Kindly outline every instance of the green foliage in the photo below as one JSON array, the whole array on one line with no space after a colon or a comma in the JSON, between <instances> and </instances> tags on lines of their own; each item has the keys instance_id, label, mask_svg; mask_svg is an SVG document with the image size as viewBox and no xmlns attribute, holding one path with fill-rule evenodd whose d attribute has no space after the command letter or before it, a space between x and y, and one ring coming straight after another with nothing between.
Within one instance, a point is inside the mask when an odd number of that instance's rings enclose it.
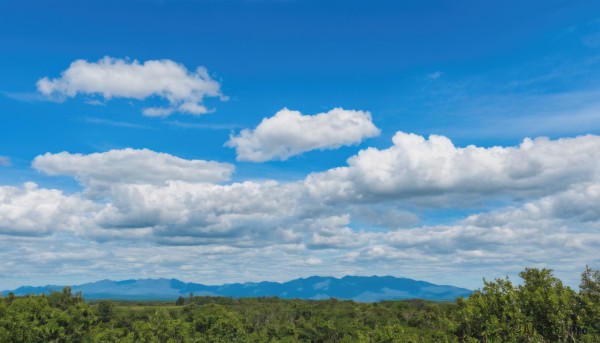
<instances>
[{"instance_id":1,"label":"green foliage","mask_svg":"<svg viewBox=\"0 0 600 343\"><path fill-rule=\"evenodd\" d=\"M83 302L81 297L72 295L69 288L65 288L62 293L55 292L47 296L10 297L5 299L0 299L0 342L80 342L90 337L91 330L97 321L89 305Z\"/></svg>"},{"instance_id":2,"label":"green foliage","mask_svg":"<svg viewBox=\"0 0 600 343\"><path fill-rule=\"evenodd\" d=\"M526 324L530 325L534 332L549 341L566 341L570 335L570 328L575 324L573 320L575 316L576 293L568 287L563 286L562 282L553 276L551 270L545 269L529 269L529 268L519 274L525 283L518 289L519 302L527 320Z\"/></svg>"},{"instance_id":3,"label":"green foliage","mask_svg":"<svg viewBox=\"0 0 600 343\"><path fill-rule=\"evenodd\" d=\"M484 280L484 286L481 290L475 291L467 300L457 299L458 309L456 319L458 323L455 333L461 342L600 342L600 332L596 326L600 319L594 304L598 304L598 297L594 298L600 286L600 273L587 268L583 275L579 294L562 284L560 280L553 276L551 270L526 268L520 275L523 280L522 285L516 287L507 279L497 279L491 283Z\"/></svg>"},{"instance_id":4,"label":"green foliage","mask_svg":"<svg viewBox=\"0 0 600 343\"><path fill-rule=\"evenodd\" d=\"M108 322L112 319L113 315L113 302L110 300L103 300L98 303L97 309L97 313L99 317L102 322Z\"/></svg>"},{"instance_id":5,"label":"green foliage","mask_svg":"<svg viewBox=\"0 0 600 343\"><path fill-rule=\"evenodd\" d=\"M593 332L600 333L600 271L591 269L587 266L581 277L581 282L579 286L580 290L578 298L579 312L578 316L576 318L582 328L587 328L589 332L586 332L583 336L587 339L591 337Z\"/></svg>"},{"instance_id":6,"label":"green foliage","mask_svg":"<svg viewBox=\"0 0 600 343\"><path fill-rule=\"evenodd\" d=\"M600 272L586 268L582 275L579 293L565 286L547 269L526 269L520 275L523 281L519 286L513 285L509 279L485 280L482 289L476 291L467 299L459 299L454 303L439 303L420 300L388 301L377 303L360 303L332 299L316 301L280 299L276 297L235 299L226 297L181 297L175 304L164 302L115 302L107 300L90 303L84 302L80 294L73 295L70 287L48 295L0 298L0 342L270 342L528 342L600 342Z\"/></svg>"}]
</instances>

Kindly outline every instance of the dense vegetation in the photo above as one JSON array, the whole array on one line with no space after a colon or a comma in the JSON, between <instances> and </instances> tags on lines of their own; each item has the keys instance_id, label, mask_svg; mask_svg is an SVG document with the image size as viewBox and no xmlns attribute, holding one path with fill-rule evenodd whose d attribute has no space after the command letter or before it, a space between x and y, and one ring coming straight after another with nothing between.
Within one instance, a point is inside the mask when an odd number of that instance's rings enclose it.
<instances>
[{"instance_id":1,"label":"dense vegetation","mask_svg":"<svg viewBox=\"0 0 600 343\"><path fill-rule=\"evenodd\" d=\"M600 272L587 268L582 275L579 293L567 287L547 269L527 269L520 274L524 282L516 286L507 279L499 279L492 282L484 281L484 286L467 299L460 299L455 303L439 303L416 300L357 303L352 301L326 300L314 301L265 298L181 297L176 303L148 302L143 303L103 301L86 303L80 294L72 294L69 288L48 295L0 298L0 342L294 342L298 341L315 342L600 342Z\"/></svg>"}]
</instances>

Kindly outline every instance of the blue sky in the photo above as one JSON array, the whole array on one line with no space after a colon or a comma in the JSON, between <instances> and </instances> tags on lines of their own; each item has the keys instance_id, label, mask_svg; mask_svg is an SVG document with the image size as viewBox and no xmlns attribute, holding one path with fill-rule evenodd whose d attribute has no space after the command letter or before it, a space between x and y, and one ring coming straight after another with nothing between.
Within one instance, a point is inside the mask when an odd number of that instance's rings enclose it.
<instances>
[{"instance_id":1,"label":"blue sky","mask_svg":"<svg viewBox=\"0 0 600 343\"><path fill-rule=\"evenodd\" d=\"M203 283L288 279L311 275L394 275L477 288L482 277L513 276L526 266L551 267L572 286L586 264L598 268L600 181L600 4L593 1L503 1L169 1L4 1L0 5L0 260L0 289L26 284L77 283L105 278L172 277Z\"/></svg>"}]
</instances>

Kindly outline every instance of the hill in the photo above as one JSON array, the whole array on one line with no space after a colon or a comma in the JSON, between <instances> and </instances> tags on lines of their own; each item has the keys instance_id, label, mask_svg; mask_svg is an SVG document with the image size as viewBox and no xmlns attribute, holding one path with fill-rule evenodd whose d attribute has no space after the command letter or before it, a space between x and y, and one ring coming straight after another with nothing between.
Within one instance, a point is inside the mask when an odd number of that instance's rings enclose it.
<instances>
[{"instance_id":1,"label":"hill","mask_svg":"<svg viewBox=\"0 0 600 343\"><path fill-rule=\"evenodd\" d=\"M206 285L194 283L186 283L176 279L147 279L116 281L104 280L72 286L73 292L81 291L86 299L154 300L169 300L188 295L192 293L198 296L225 296L234 298L276 296L281 298L322 299L333 298L354 300L360 302L375 302L383 300L410 299L416 298L430 300L446 300L451 301L460 296L468 296L472 291L465 289L447 285L438 285L427 282L389 276L346 276L342 278L313 276L306 278L301 278L282 283L275 282L243 283L238 283L219 285ZM59 291L64 287L59 285L49 285L39 287L23 286L12 291L15 295L39 294ZM2 291L3 296L11 291Z\"/></svg>"}]
</instances>

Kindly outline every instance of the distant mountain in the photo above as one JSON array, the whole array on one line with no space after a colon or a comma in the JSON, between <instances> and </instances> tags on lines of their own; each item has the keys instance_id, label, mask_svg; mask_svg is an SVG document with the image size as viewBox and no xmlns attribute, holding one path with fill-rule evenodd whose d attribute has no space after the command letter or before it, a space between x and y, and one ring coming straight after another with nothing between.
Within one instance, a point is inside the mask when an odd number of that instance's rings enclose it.
<instances>
[{"instance_id":1,"label":"distant mountain","mask_svg":"<svg viewBox=\"0 0 600 343\"><path fill-rule=\"evenodd\" d=\"M471 290L445 285L438 285L427 282L389 276L372 276L368 277L360 276L346 276L341 278L313 276L306 278L302 278L282 283L272 282L226 284L218 286L211 286L193 283L187 283L174 279L146 279L117 281L105 280L73 286L71 291L76 292L81 291L85 299L158 300L171 300L183 296L187 296L191 293L198 296L224 296L237 298L244 297L254 297L277 296L281 298L322 299L334 298L343 299L350 299L360 302L374 302L383 300L412 299L416 298L430 300L453 300L460 296L470 296ZM16 295L39 294L62 290L63 286L53 285L38 287L32 287L28 286L20 287L12 291ZM3 291L1 294L6 295L11 291Z\"/></svg>"}]
</instances>

